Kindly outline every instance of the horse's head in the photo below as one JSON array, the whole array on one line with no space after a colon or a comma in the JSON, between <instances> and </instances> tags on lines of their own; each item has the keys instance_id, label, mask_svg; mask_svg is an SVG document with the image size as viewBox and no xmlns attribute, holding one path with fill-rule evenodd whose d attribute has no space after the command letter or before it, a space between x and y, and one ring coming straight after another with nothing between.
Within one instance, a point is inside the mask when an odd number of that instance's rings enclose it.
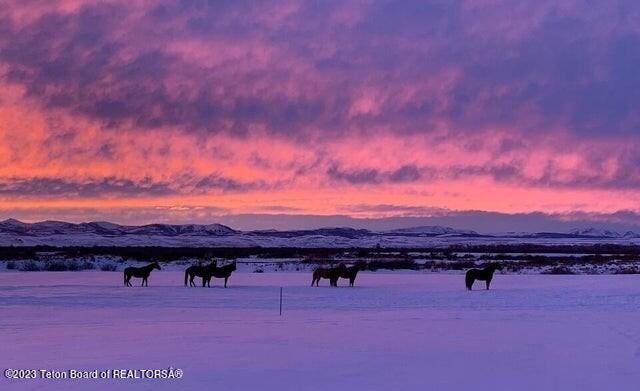
<instances>
[{"instance_id":1,"label":"horse's head","mask_svg":"<svg viewBox=\"0 0 640 391\"><path fill-rule=\"evenodd\" d=\"M153 269L161 270L161 268L158 262L155 262L151 265L153 265Z\"/></svg>"},{"instance_id":2,"label":"horse's head","mask_svg":"<svg viewBox=\"0 0 640 391\"><path fill-rule=\"evenodd\" d=\"M233 261L233 262L229 264L229 267L231 271L235 271L236 269L236 261Z\"/></svg>"},{"instance_id":3,"label":"horse's head","mask_svg":"<svg viewBox=\"0 0 640 391\"><path fill-rule=\"evenodd\" d=\"M346 269L346 265L344 263L340 263L336 266L336 270L337 269L341 270Z\"/></svg>"}]
</instances>

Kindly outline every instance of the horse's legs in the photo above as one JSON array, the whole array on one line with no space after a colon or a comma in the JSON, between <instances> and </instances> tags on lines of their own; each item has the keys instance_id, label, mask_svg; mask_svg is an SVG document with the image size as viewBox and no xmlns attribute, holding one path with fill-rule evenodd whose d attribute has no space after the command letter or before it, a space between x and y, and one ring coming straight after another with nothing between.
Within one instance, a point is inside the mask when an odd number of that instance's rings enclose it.
<instances>
[{"instance_id":1,"label":"horse's legs","mask_svg":"<svg viewBox=\"0 0 640 391\"><path fill-rule=\"evenodd\" d=\"M491 278L490 278L486 280L486 290L489 290L490 285L491 281Z\"/></svg>"},{"instance_id":2,"label":"horse's legs","mask_svg":"<svg viewBox=\"0 0 640 391\"><path fill-rule=\"evenodd\" d=\"M224 287L227 288L227 282L229 277L225 277L224 283Z\"/></svg>"},{"instance_id":3,"label":"horse's legs","mask_svg":"<svg viewBox=\"0 0 640 391\"><path fill-rule=\"evenodd\" d=\"M472 272L467 272L467 274L465 276L465 283L467 290L472 290L473 282L474 284L475 278L471 273Z\"/></svg>"}]
</instances>

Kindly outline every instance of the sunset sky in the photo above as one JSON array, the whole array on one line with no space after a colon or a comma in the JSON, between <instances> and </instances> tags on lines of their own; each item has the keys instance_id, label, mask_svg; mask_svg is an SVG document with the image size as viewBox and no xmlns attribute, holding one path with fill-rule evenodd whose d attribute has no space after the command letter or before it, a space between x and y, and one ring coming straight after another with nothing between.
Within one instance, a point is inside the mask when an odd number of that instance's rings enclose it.
<instances>
[{"instance_id":1,"label":"sunset sky","mask_svg":"<svg viewBox=\"0 0 640 391\"><path fill-rule=\"evenodd\" d=\"M640 6L637 1L513 1L509 0L437 1L154 1L4 0L0 9L0 218L16 217L28 221L54 219L73 221L107 220L124 223L173 222L238 222L241 228L267 227L270 215L279 215L278 228L301 225L301 218L323 225L340 221L316 220L310 215L339 215L355 218L423 218L466 215L487 222L486 216L550 216L554 221L581 220L640 225Z\"/></svg>"}]
</instances>

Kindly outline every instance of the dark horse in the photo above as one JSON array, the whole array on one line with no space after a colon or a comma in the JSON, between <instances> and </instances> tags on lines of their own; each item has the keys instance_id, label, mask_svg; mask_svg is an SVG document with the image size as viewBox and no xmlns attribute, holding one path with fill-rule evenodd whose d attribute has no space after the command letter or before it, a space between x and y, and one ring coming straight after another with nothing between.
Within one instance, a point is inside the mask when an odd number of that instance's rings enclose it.
<instances>
[{"instance_id":1,"label":"dark horse","mask_svg":"<svg viewBox=\"0 0 640 391\"><path fill-rule=\"evenodd\" d=\"M184 283L186 287L189 280L189 286L194 287L197 285L193 282L195 277L201 277L203 280L203 288L205 285L205 281L210 281L214 271L217 267L216 262L214 261L208 265L204 266L196 265L188 267L185 271L185 276Z\"/></svg>"},{"instance_id":2,"label":"dark horse","mask_svg":"<svg viewBox=\"0 0 640 391\"><path fill-rule=\"evenodd\" d=\"M212 276L216 278L224 278L224 287L227 288L227 282L232 273L232 272L236 270L236 260L231 263L220 267L215 267L211 270L211 274L207 278L203 277L203 288L205 284L210 287L210 282Z\"/></svg>"},{"instance_id":3,"label":"dark horse","mask_svg":"<svg viewBox=\"0 0 640 391\"><path fill-rule=\"evenodd\" d=\"M492 263L482 269L470 269L466 274L465 279L465 283L468 290L472 290L472 286L475 280L486 281L486 288L488 291L495 270L502 270L502 266L497 263Z\"/></svg>"},{"instance_id":4,"label":"dark horse","mask_svg":"<svg viewBox=\"0 0 640 391\"><path fill-rule=\"evenodd\" d=\"M324 278L330 280L330 286L337 287L337 281L341 274L347 267L341 263L335 267L331 268L327 268L319 267L315 269L313 273L313 277L311 286L315 285L319 286L320 279Z\"/></svg>"},{"instance_id":5,"label":"dark horse","mask_svg":"<svg viewBox=\"0 0 640 391\"><path fill-rule=\"evenodd\" d=\"M128 267L124 269L124 285L131 287L130 281L132 277L142 278L142 282L141 286L148 286L148 278L152 270L155 269L161 270L158 262L154 262L146 266L137 268L135 267Z\"/></svg>"},{"instance_id":6,"label":"dark horse","mask_svg":"<svg viewBox=\"0 0 640 391\"><path fill-rule=\"evenodd\" d=\"M357 274L359 270L359 268L356 264L356 266L347 267L342 270L341 269L340 276L342 278L349 279L349 286L353 288Z\"/></svg>"}]
</instances>

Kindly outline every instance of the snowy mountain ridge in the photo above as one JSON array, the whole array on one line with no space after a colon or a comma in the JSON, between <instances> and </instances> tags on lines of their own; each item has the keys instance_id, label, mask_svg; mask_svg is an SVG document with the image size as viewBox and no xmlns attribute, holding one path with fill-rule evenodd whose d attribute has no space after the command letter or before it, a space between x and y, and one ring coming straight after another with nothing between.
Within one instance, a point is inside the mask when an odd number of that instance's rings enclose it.
<instances>
[{"instance_id":1,"label":"snowy mountain ridge","mask_svg":"<svg viewBox=\"0 0 640 391\"><path fill-rule=\"evenodd\" d=\"M151 235L166 236L189 235L223 235L234 234L238 232L225 225L219 224L202 225L194 224L176 225L178 224L151 224L139 226L126 226L108 222L95 222L81 223L77 224L59 221L47 221L32 223L25 223L15 219L8 219L0 222L0 233L10 233L31 236L75 234L95 234L109 236L136 235Z\"/></svg>"},{"instance_id":2,"label":"snowy mountain ridge","mask_svg":"<svg viewBox=\"0 0 640 391\"><path fill-rule=\"evenodd\" d=\"M612 243L640 244L640 235L631 231L621 234L615 231L592 228L575 229L567 233L555 232L511 232L495 234L480 234L475 231L441 226L423 226L376 231L346 227L329 227L316 229L239 231L222 224L150 224L139 226L129 226L106 222L71 223L60 221L49 221L26 223L13 219L0 221L0 246L32 246L41 245L64 246L155 246L178 247L249 247L253 246L268 247L335 248L364 247L410 247L443 246L454 244L469 245L527 243L547 244Z\"/></svg>"}]
</instances>

